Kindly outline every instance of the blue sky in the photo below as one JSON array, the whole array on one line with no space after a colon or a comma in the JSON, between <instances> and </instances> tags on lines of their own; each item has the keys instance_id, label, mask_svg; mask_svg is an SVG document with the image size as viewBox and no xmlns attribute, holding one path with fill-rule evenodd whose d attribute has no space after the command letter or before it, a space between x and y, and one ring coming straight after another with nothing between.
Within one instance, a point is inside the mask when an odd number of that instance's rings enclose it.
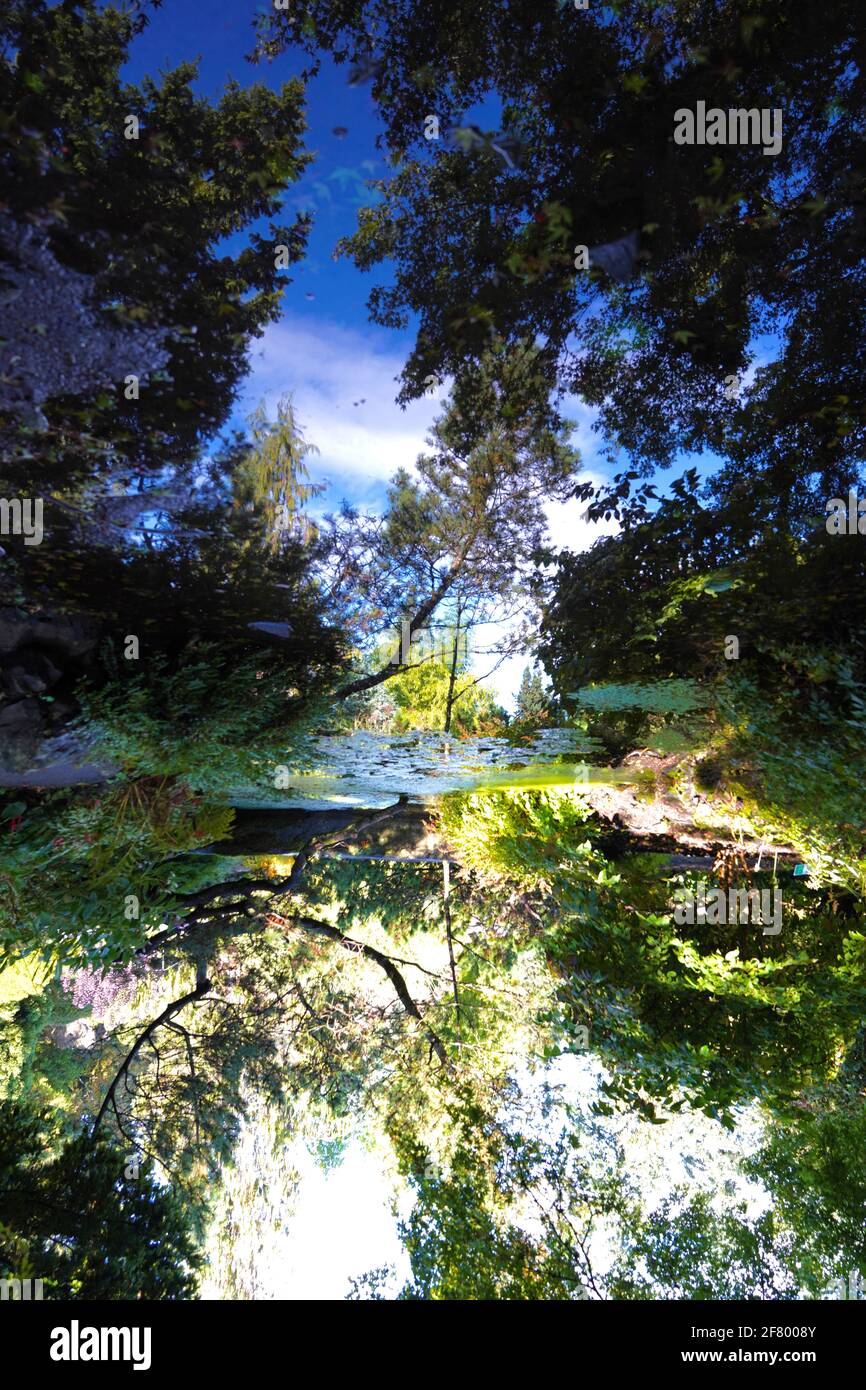
<instances>
[{"instance_id":1,"label":"blue sky","mask_svg":"<svg viewBox=\"0 0 866 1390\"><path fill-rule=\"evenodd\" d=\"M366 182L386 172L375 138L381 129L368 84L349 86L347 64L340 69L324 55L321 73L308 84L306 148L315 158L302 179L287 191L284 201L288 221L303 210L314 216L305 259L288 272L282 319L251 345L249 377L241 386L233 422L239 424L262 397L272 404L283 392L292 391L302 426L321 452L315 475L331 483L325 502L328 508L345 499L376 508L384 502L386 481L398 466L412 465L436 413L436 399L420 401L403 410L395 405L398 375L413 343L413 332L386 330L368 323L366 301L373 284L388 279L387 266L364 275L346 258L333 258L337 241L356 229L357 209L376 197ZM123 75L135 82L186 61L199 60L198 92L216 100L231 77L244 86L259 81L276 89L304 68L306 56L293 52L257 65L244 59L254 46L253 16L270 11L260 0L227 0L213 13L204 12L199 0L166 0L162 8L152 12L148 28L134 43Z\"/></svg>"}]
</instances>

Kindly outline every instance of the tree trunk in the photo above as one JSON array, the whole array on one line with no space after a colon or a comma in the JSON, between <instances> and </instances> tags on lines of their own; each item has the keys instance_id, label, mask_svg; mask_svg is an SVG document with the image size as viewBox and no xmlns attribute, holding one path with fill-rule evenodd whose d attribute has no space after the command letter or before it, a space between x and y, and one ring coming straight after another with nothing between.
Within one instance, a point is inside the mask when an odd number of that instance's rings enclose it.
<instances>
[{"instance_id":1,"label":"tree trunk","mask_svg":"<svg viewBox=\"0 0 866 1390\"><path fill-rule=\"evenodd\" d=\"M457 619L455 628L446 707L446 714L443 732L450 733L453 708L460 637L460 627L462 612L461 606L458 599Z\"/></svg>"},{"instance_id":2,"label":"tree trunk","mask_svg":"<svg viewBox=\"0 0 866 1390\"><path fill-rule=\"evenodd\" d=\"M335 834L346 828L345 844L374 854L417 857L430 855L439 858L440 839L429 827L430 809L422 803L408 803L381 825L359 835L351 828L367 817L377 816L376 810L359 808L318 811L298 809L272 810L237 810L231 837L208 846L208 852L229 856L270 855L290 855L296 853L313 838Z\"/></svg>"},{"instance_id":3,"label":"tree trunk","mask_svg":"<svg viewBox=\"0 0 866 1390\"><path fill-rule=\"evenodd\" d=\"M463 568L470 545L468 541L462 552L457 556L446 574L429 598L425 601L409 621L408 640L410 644L414 635L434 612L453 585ZM398 674L401 669L400 663L391 661L378 671L350 682L334 692L333 698L341 700L374 687Z\"/></svg>"}]
</instances>

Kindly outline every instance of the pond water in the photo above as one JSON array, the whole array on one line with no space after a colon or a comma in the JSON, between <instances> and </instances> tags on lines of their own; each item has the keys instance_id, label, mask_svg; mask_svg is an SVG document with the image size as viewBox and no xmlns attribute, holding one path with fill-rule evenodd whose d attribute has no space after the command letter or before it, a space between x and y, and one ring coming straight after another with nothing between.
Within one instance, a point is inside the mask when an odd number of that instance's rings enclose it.
<instances>
[{"instance_id":1,"label":"pond water","mask_svg":"<svg viewBox=\"0 0 866 1390\"><path fill-rule=\"evenodd\" d=\"M302 771L289 766L267 787L239 787L231 800L236 806L274 809L296 807L315 809L338 806L388 806L401 793L419 801L457 790L556 787L636 779L625 770L590 765L586 758L599 756L598 742L569 727L544 729L522 747L495 736L461 738L437 732L415 732L393 735L359 731L349 734L319 734L305 750L310 761Z\"/></svg>"}]
</instances>

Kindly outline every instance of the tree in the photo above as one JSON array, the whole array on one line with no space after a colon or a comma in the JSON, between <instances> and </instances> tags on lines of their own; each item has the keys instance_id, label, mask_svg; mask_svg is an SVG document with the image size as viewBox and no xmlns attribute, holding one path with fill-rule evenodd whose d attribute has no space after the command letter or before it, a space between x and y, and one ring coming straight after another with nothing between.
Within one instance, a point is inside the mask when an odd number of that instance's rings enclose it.
<instances>
[{"instance_id":1,"label":"tree","mask_svg":"<svg viewBox=\"0 0 866 1390\"><path fill-rule=\"evenodd\" d=\"M398 1227L411 1261L411 1276L396 1297L401 1300L595 1300L605 1297L605 1281L597 1267L592 1238L602 1225L609 1232L636 1214L634 1196L618 1145L541 1083L522 1089L508 1077L482 1090L457 1083L448 1101L442 1158L433 1159L406 1116L394 1116L390 1134L403 1172L414 1195L413 1205ZM353 1296L376 1295L382 1271L374 1271L356 1283Z\"/></svg>"},{"instance_id":2,"label":"tree","mask_svg":"<svg viewBox=\"0 0 866 1390\"><path fill-rule=\"evenodd\" d=\"M524 669L516 699L516 715L517 719L542 720L549 716L550 704L538 667L527 665Z\"/></svg>"},{"instance_id":3,"label":"tree","mask_svg":"<svg viewBox=\"0 0 866 1390\"><path fill-rule=\"evenodd\" d=\"M813 472L834 492L862 459L866 415L856 346L862 333L863 219L856 183L862 166L864 65L860 60L859 15L855 0L836 0L822 11L762 0L747 11L709 1L573 7L483 4L468 11L448 0L433 5L376 0L360 5L310 0L264 21L263 51L271 55L291 40L369 73L391 163L376 205L361 211L358 230L343 246L362 269L388 262L395 272L369 296L372 318L390 328L417 317L416 345L404 369L402 399L420 395L429 373L458 375L484 352L491 333L511 344L530 335L545 346L538 363L550 386L572 391L597 408L606 439L629 454L627 467L593 502L593 515L614 512L638 480L686 448L731 456L740 475L763 479L778 507L793 503ZM749 139L719 147L674 142L674 114L700 102L711 108L781 112L782 147L770 156ZM501 102L503 128L497 133L464 125L463 112L489 96ZM448 139L426 142L424 120L433 99ZM745 385L759 334L772 359ZM589 270L581 268L580 247L589 249Z\"/></svg>"},{"instance_id":4,"label":"tree","mask_svg":"<svg viewBox=\"0 0 866 1390\"><path fill-rule=\"evenodd\" d=\"M0 1103L0 1267L4 1277L42 1278L49 1298L90 1300L185 1299L194 1296L201 1260L182 1201L155 1178L149 1165L132 1163L133 1157L105 1142L92 1145L87 1137L76 1137L51 1154L53 1136L46 1116L34 1114L18 1104Z\"/></svg>"},{"instance_id":5,"label":"tree","mask_svg":"<svg viewBox=\"0 0 866 1390\"><path fill-rule=\"evenodd\" d=\"M791 1261L803 1286L815 1297L826 1296L828 1286L855 1270L866 1276L866 1244L863 1220L866 1192L862 1157L866 1118L862 1085L855 1085L842 1067L834 1082L825 1087L815 1087L802 1096L789 1115L768 1126L766 1140L747 1166L772 1191L777 1222L791 1233L794 1251ZM862 1045L862 1026L858 1041Z\"/></svg>"},{"instance_id":6,"label":"tree","mask_svg":"<svg viewBox=\"0 0 866 1390\"><path fill-rule=\"evenodd\" d=\"M300 520L300 511L309 499L325 490L324 484L309 484L305 457L318 452L315 446L307 442L297 421L290 397L285 396L278 401L276 421L270 422L263 402L248 420L252 439L250 449L235 471L233 479L235 505L259 512L262 518L268 547L275 550L293 530L309 537L311 526Z\"/></svg>"},{"instance_id":7,"label":"tree","mask_svg":"<svg viewBox=\"0 0 866 1390\"><path fill-rule=\"evenodd\" d=\"M494 347L475 372L468 372L432 429L431 452L418 458L414 475L400 468L392 480L383 517L359 517L352 508L332 520L328 531L330 598L356 627L359 647L390 630L401 649L430 628L437 612L450 600L455 628L499 622L506 635L493 646L499 662L526 642L524 627L533 609L524 581L532 558L541 550L546 534L545 504L569 492L579 457L567 441L567 430L529 408L534 392L536 351L525 346L512 354ZM368 689L396 675L400 664L390 660L374 672L350 681L336 692L341 699Z\"/></svg>"},{"instance_id":8,"label":"tree","mask_svg":"<svg viewBox=\"0 0 866 1390\"><path fill-rule=\"evenodd\" d=\"M444 622L432 628L428 642L420 640L414 645L412 661L401 665L387 683L372 687L371 694L361 699L355 718L363 727L391 732L412 730L453 731L460 735L491 731L505 725L506 715L491 694L470 671L470 653L467 629L461 622L450 626ZM375 671L380 670L389 653L386 643L370 654L368 665ZM455 618L464 618L459 603L454 605Z\"/></svg>"},{"instance_id":9,"label":"tree","mask_svg":"<svg viewBox=\"0 0 866 1390\"><path fill-rule=\"evenodd\" d=\"M780 1114L814 1079L834 1076L840 1046L855 1036L864 999L862 939L857 918L834 922L826 904L808 889L784 886L787 918L783 933L765 936L752 927L744 944L734 922L679 924L672 913L677 889L693 890L699 870L675 870L622 847L612 862L604 828L584 800L569 793L516 792L477 796L462 793L449 798L444 825L454 853L502 903L513 902L509 930L517 940L529 920L540 935L548 967L559 978L558 1001L546 1014L551 1033L563 1051L582 1051L590 1022L593 1051L606 1066L599 1114L625 1107L657 1124L688 1105L733 1127L732 1107L755 1096Z\"/></svg>"},{"instance_id":10,"label":"tree","mask_svg":"<svg viewBox=\"0 0 866 1390\"><path fill-rule=\"evenodd\" d=\"M746 1202L727 1203L720 1212L717 1192L699 1189L696 1193L674 1192L639 1222L628 1228L609 1284L610 1296L616 1299L740 1300L744 1299L791 1300L801 1296L796 1273L796 1248L790 1233L780 1229L772 1211L749 1217Z\"/></svg>"},{"instance_id":11,"label":"tree","mask_svg":"<svg viewBox=\"0 0 866 1390\"><path fill-rule=\"evenodd\" d=\"M135 394L123 387L130 365L118 355L107 381L84 390L58 379L42 408L50 429L23 441L23 459L6 465L11 477L22 466L31 483L44 473L54 488L96 475L145 472L189 460L225 421L246 362L247 344L277 315L284 281L280 271L302 255L307 229L305 218L250 234L247 244L228 251L225 240L278 212L280 195L310 161L299 146L303 129L302 84L292 79L276 93L261 83L244 90L232 82L216 105L193 93L197 67L190 63L134 87L119 75L130 44L148 21L139 6L125 13L84 0L55 5L39 0L5 7L0 33L0 90L6 115L0 140L6 209L22 226L43 228L53 255L66 267L92 280L92 311L109 332L126 324L149 327L170 350L168 362L142 379Z\"/></svg>"}]
</instances>

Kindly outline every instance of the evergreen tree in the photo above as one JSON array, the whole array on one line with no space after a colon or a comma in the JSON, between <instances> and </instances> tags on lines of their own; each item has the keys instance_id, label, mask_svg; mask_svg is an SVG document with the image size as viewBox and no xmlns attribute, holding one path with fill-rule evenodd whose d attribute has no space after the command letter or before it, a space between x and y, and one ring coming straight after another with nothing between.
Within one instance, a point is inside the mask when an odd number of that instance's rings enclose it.
<instances>
[{"instance_id":1,"label":"evergreen tree","mask_svg":"<svg viewBox=\"0 0 866 1390\"><path fill-rule=\"evenodd\" d=\"M516 718L539 720L546 718L550 711L550 703L538 668L533 665L527 665L524 670L516 698Z\"/></svg>"},{"instance_id":2,"label":"evergreen tree","mask_svg":"<svg viewBox=\"0 0 866 1390\"><path fill-rule=\"evenodd\" d=\"M714 0L574 6L483 0L469 9L454 0L309 0L265 19L264 51L273 53L290 40L368 72L391 159L376 205L360 211L358 230L343 246L363 270L387 264L390 276L370 293L371 315L385 327L417 321L416 343L404 369L402 400L420 396L429 374L460 376L496 335L511 345L531 335L545 344L538 363L549 384L597 406L607 439L627 451L628 463L593 505L596 513L613 512L657 465L670 463L681 449L710 449L733 458L741 480L761 478L776 506L793 505L815 472L835 492L863 457L866 413L858 345L863 336L864 220L862 203L864 66L859 0L833 0L819 9L775 0L721 6ZM759 140L681 144L674 139L675 112L709 109L781 112L781 147L766 155ZM464 124L463 112L488 98L502 103L499 131ZM745 385L759 333L772 358ZM444 138L432 143L423 137L433 95Z\"/></svg>"}]
</instances>

